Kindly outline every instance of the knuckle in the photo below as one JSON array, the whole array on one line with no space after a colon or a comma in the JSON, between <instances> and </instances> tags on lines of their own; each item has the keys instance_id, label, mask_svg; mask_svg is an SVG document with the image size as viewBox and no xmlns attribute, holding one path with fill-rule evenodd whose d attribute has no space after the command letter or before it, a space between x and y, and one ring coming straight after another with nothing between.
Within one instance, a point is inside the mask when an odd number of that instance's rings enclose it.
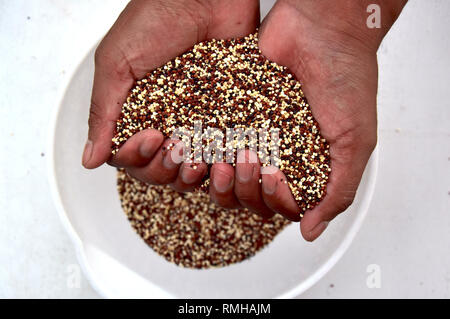
<instances>
[{"instance_id":1,"label":"knuckle","mask_svg":"<svg viewBox=\"0 0 450 319\"><path fill-rule=\"evenodd\" d=\"M134 77L133 69L130 63L130 58L126 56L124 51L120 49L119 44L109 44L110 42L108 40L108 44L105 44L105 38L100 44L97 48L94 53L94 59L95 67L96 71L101 71L100 74L106 74L115 78L122 80L129 79L130 77Z\"/></svg>"},{"instance_id":2,"label":"knuckle","mask_svg":"<svg viewBox=\"0 0 450 319\"><path fill-rule=\"evenodd\" d=\"M233 201L226 198L214 196L212 196L212 198L215 204L223 208L230 209L236 208L234 204L233 206Z\"/></svg>"},{"instance_id":3,"label":"knuckle","mask_svg":"<svg viewBox=\"0 0 450 319\"><path fill-rule=\"evenodd\" d=\"M236 208L236 204L234 198L229 195L218 194L213 190L212 192L210 187L210 198L213 203L218 206L223 208L230 209Z\"/></svg>"},{"instance_id":4,"label":"knuckle","mask_svg":"<svg viewBox=\"0 0 450 319\"><path fill-rule=\"evenodd\" d=\"M94 53L94 62L96 66L101 65L106 61L105 56L106 56L103 41L102 41L96 49Z\"/></svg>"},{"instance_id":5,"label":"knuckle","mask_svg":"<svg viewBox=\"0 0 450 319\"><path fill-rule=\"evenodd\" d=\"M105 41L106 37L105 37L100 44L99 44L94 53L94 62L96 67L103 66L108 66L112 64L111 61L110 54L107 52L112 51L106 47L108 46L106 44L105 46Z\"/></svg>"},{"instance_id":6,"label":"knuckle","mask_svg":"<svg viewBox=\"0 0 450 319\"><path fill-rule=\"evenodd\" d=\"M170 181L166 180L162 177L158 175L153 174L151 171L147 172L139 170L135 170L134 168L129 168L128 170L127 168L127 173L132 177L138 180L151 185L165 185L170 183Z\"/></svg>"},{"instance_id":7,"label":"knuckle","mask_svg":"<svg viewBox=\"0 0 450 319\"><path fill-rule=\"evenodd\" d=\"M174 178L169 174L151 174L149 177L149 178L152 182L152 184L159 185L165 185L174 182Z\"/></svg>"},{"instance_id":8,"label":"knuckle","mask_svg":"<svg viewBox=\"0 0 450 319\"><path fill-rule=\"evenodd\" d=\"M245 202L250 202L252 203L256 201L255 197L250 193L246 192L236 192L236 197L240 200L238 201Z\"/></svg>"},{"instance_id":9,"label":"knuckle","mask_svg":"<svg viewBox=\"0 0 450 319\"><path fill-rule=\"evenodd\" d=\"M190 189L188 189L179 185L178 183L174 182L175 183L170 183L169 186L175 191L181 193L185 193L190 191Z\"/></svg>"}]
</instances>

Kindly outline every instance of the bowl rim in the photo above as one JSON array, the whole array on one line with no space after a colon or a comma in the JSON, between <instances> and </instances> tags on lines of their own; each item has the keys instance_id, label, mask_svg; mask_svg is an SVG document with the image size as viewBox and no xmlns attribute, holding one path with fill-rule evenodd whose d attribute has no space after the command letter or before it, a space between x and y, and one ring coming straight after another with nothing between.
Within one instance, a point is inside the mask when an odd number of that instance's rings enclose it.
<instances>
[{"instance_id":1,"label":"bowl rim","mask_svg":"<svg viewBox=\"0 0 450 319\"><path fill-rule=\"evenodd\" d=\"M85 275L87 280L97 293L98 293L104 298L115 298L112 294L102 286L89 265L88 259L83 248L83 242L72 225L67 215L58 186L56 174L55 159L55 145L56 131L58 120L62 107L62 103L76 73L82 64L96 47L100 41L96 41L96 44L86 46L88 49L87 53L83 54L80 60L72 66L68 72L69 76L64 80L57 93L56 105L51 116L49 123L47 135L47 178L49 182L51 195L60 220L68 235L75 249L75 253L81 269ZM328 259L305 280L294 287L273 298L276 299L284 299L297 297L314 285L330 271L342 257L349 247L362 225L371 204L376 184L379 159L379 152L377 146L373 152L370 159L372 162L370 175L371 179L368 184L367 191L367 196L362 199L361 208L356 215L355 220L341 243Z\"/></svg>"}]
</instances>

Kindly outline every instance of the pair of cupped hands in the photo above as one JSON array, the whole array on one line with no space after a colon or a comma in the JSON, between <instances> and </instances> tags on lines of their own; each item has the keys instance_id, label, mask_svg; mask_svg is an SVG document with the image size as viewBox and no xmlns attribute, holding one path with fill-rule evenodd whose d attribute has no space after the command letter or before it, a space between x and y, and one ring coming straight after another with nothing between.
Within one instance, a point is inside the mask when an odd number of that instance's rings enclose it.
<instances>
[{"instance_id":1,"label":"pair of cupped hands","mask_svg":"<svg viewBox=\"0 0 450 319\"><path fill-rule=\"evenodd\" d=\"M331 173L325 198L313 209L305 213L300 226L303 237L309 241L315 240L326 228L328 223L352 203L366 164L376 144L377 49L383 37L398 15L392 7L390 17L384 19L385 27L378 30L368 29L365 22L366 8L361 1L345 0L335 1L313 0L279 0L260 25L259 0L133 0L126 7L98 47L95 54L95 73L89 120L89 133L82 160L86 168L93 169L106 162L112 166L125 168L129 175L150 184L168 184L180 192L191 191L200 184L207 171L206 163L201 164L195 169L188 163L176 164L164 149L172 142L154 129L143 130L130 138L115 155L111 156L111 139L123 104L135 81L154 69L180 55L197 43L207 40L242 37L259 30L259 47L265 57L289 68L301 82L315 118L319 123L322 135L330 142ZM286 183L279 182L285 177L281 171L260 175L259 162L242 163L239 159L235 168L226 163L216 163L211 168L210 196L213 201L224 208L244 207L267 218L278 213L293 221L299 221L299 209ZM248 158L255 154L245 151L237 156Z\"/></svg>"}]
</instances>

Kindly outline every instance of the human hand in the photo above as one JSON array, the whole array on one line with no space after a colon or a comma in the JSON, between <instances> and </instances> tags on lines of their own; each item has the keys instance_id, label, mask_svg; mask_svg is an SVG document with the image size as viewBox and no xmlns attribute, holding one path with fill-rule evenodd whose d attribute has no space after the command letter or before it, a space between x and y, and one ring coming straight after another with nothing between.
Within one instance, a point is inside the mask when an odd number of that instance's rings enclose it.
<instances>
[{"instance_id":1,"label":"human hand","mask_svg":"<svg viewBox=\"0 0 450 319\"><path fill-rule=\"evenodd\" d=\"M376 101L378 77L376 51L382 39L397 17L406 1L379 1L382 9L382 29L369 29L366 24L368 2L347 0L334 1L310 0L279 0L264 21L259 32L259 45L262 52L268 59L288 67L301 82L315 118L319 123L322 135L330 142L331 172L326 195L322 202L313 209L305 213L300 226L303 237L309 241L315 240L326 228L329 222L342 212L352 203L367 162L376 144L377 134ZM278 170L274 175L259 175L259 163L254 164L237 164L236 172L228 164L215 164L212 169L211 196L221 205L227 207L237 207L241 205L268 217L277 212L292 220L298 219L299 209L291 193L287 184L278 182L285 176ZM253 172L250 179L245 181L240 177L243 172ZM262 178L262 188L258 184L258 178Z\"/></svg>"},{"instance_id":2,"label":"human hand","mask_svg":"<svg viewBox=\"0 0 450 319\"><path fill-rule=\"evenodd\" d=\"M90 111L88 140L84 150L82 162L85 167L91 169L99 166L106 162L117 167L124 167L130 175L140 180L154 184L171 184L177 191L189 191L199 184L206 171L206 165L201 163L195 171L188 165L174 163L166 147L173 141L165 140L162 134L155 130L144 130L132 136L120 149L116 155L111 156L111 141L122 106L135 80L142 78L148 72L164 64L187 50L196 43L214 38L230 38L241 37L254 32L259 23L259 2L255 0L134 0L129 3L98 47L95 54L95 72Z\"/></svg>"},{"instance_id":3,"label":"human hand","mask_svg":"<svg viewBox=\"0 0 450 319\"><path fill-rule=\"evenodd\" d=\"M394 21L404 3L397 10L392 9L386 23L388 27L372 36L360 30L353 30L356 6L351 6L347 0L341 0L346 5L330 12L338 18L327 20L322 8L330 3L306 0L279 0L260 30L260 49L269 59L289 67L304 85L304 89L323 135L331 143L332 171L325 199L313 210L306 213L301 224L302 235L308 240L314 240L326 228L326 224L351 204L365 166L376 142L376 95L377 79L376 50L384 34ZM171 183L176 190L185 191L193 189L207 172L204 163L195 171L187 165L178 166L164 150L171 141L163 141L163 136L155 130L144 130L130 138L114 157L110 157L112 135L122 104L135 80L187 50L195 43L212 38L227 38L243 36L254 31L258 24L259 14L257 1L215 0L208 2L137 0L129 4L96 51L96 68L89 125L89 138L83 157L83 164L88 168L96 168L106 161L112 165L126 168L129 174L143 181L158 184ZM214 164L211 171L211 198L224 207L246 207L268 218L276 211L293 220L298 220L298 208L286 184L277 182L285 176L279 171L273 175L262 175L262 189L258 183L260 177L258 164L238 164L235 170L227 164ZM249 150L242 157L254 156Z\"/></svg>"}]
</instances>

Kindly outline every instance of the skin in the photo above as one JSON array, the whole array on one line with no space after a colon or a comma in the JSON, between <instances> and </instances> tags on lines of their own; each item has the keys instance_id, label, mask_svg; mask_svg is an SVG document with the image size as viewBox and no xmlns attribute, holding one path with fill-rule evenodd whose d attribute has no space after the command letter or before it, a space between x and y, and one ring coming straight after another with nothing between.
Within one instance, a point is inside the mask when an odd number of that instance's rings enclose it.
<instances>
[{"instance_id":1,"label":"skin","mask_svg":"<svg viewBox=\"0 0 450 319\"><path fill-rule=\"evenodd\" d=\"M306 212L300 224L301 233L306 240L313 241L325 230L329 222L342 212L352 203L365 167L377 141L376 99L378 78L376 52L384 36L397 18L406 1L300 0L278 0L263 23L259 26L259 2L255 0L134 0L129 3L96 50L94 81L89 120L89 131L82 161L86 168L93 169L106 162L112 166L125 168L131 176L152 184L169 184L179 192L192 191L201 181L208 168L203 163L195 170L188 165L174 163L165 147L173 141L165 140L161 133L155 130L144 130L130 138L115 156L111 156L111 138L123 103L135 80L186 51L195 44L208 39L241 37L253 32L260 27L260 49L267 58L289 68L303 84L303 88L323 135L330 143L331 173L326 196L318 206ZM278 213L293 221L299 221L298 207L286 183L279 182L285 175L276 169L270 174L260 174L260 166L255 154L248 150L239 153L236 168L224 162L212 165L210 192L212 200L226 208L245 207L267 218ZM382 21L380 30L366 27L367 7L371 2L380 4Z\"/></svg>"}]
</instances>

